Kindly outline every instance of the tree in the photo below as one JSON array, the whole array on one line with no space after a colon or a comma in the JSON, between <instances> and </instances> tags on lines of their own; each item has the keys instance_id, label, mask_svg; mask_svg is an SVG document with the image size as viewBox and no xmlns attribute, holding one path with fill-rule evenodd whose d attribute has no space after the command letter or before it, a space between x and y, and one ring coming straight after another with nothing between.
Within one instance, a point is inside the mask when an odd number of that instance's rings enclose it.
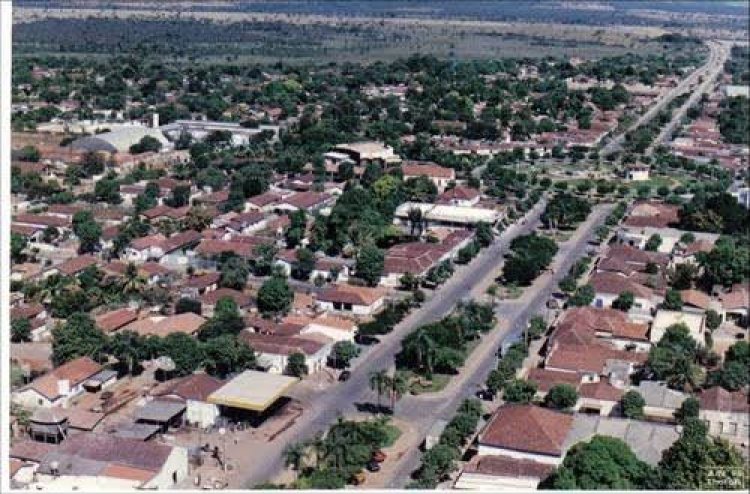
<instances>
[{"instance_id":1,"label":"tree","mask_svg":"<svg viewBox=\"0 0 750 494\"><path fill-rule=\"evenodd\" d=\"M72 224L74 234L79 238L79 253L90 253L96 251L99 246L102 230L100 226L94 221L93 215L90 210L85 210L74 213Z\"/></svg>"},{"instance_id":2,"label":"tree","mask_svg":"<svg viewBox=\"0 0 750 494\"><path fill-rule=\"evenodd\" d=\"M191 188L189 185L177 185L172 189L171 194L164 202L169 206L175 208L180 208L188 205L190 200Z\"/></svg>"},{"instance_id":3,"label":"tree","mask_svg":"<svg viewBox=\"0 0 750 494\"><path fill-rule=\"evenodd\" d=\"M301 248L296 251L296 261L293 263L291 273L293 278L300 280L307 281L315 267L315 263L316 261L315 256L311 250L307 248Z\"/></svg>"},{"instance_id":4,"label":"tree","mask_svg":"<svg viewBox=\"0 0 750 494\"><path fill-rule=\"evenodd\" d=\"M682 435L670 448L663 452L662 458L658 465L658 469L653 488L667 490L697 490L714 488L718 489L730 484L733 489L747 489L748 485L747 468L746 463L739 451L725 441L708 437L707 426L698 419L687 419L683 427ZM716 485L710 475L717 471L721 471L723 476L721 484ZM730 480L734 482L728 484L722 483Z\"/></svg>"},{"instance_id":5,"label":"tree","mask_svg":"<svg viewBox=\"0 0 750 494\"><path fill-rule=\"evenodd\" d=\"M236 336L245 326L244 320L240 314L237 304L233 298L226 296L221 298L217 301L212 317L201 325L198 335L200 340L204 341L224 335Z\"/></svg>"},{"instance_id":6,"label":"tree","mask_svg":"<svg viewBox=\"0 0 750 494\"><path fill-rule=\"evenodd\" d=\"M174 375L179 376L189 375L199 368L204 360L202 349L198 341L193 337L187 334L179 332L173 332L162 338L159 353L170 358L175 365L174 370Z\"/></svg>"},{"instance_id":7,"label":"tree","mask_svg":"<svg viewBox=\"0 0 750 494\"><path fill-rule=\"evenodd\" d=\"M280 276L273 276L262 284L258 292L257 299L258 308L261 313L274 315L285 314L291 307L294 295L292 291L284 278Z\"/></svg>"},{"instance_id":8,"label":"tree","mask_svg":"<svg viewBox=\"0 0 750 494\"><path fill-rule=\"evenodd\" d=\"M189 209L182 225L184 229L201 232L210 226L212 219L211 215L206 207L193 207Z\"/></svg>"},{"instance_id":9,"label":"tree","mask_svg":"<svg viewBox=\"0 0 750 494\"><path fill-rule=\"evenodd\" d=\"M13 319L11 323L11 342L16 343L23 342L27 342L31 341L31 325L28 319L24 318L20 318L18 319Z\"/></svg>"},{"instance_id":10,"label":"tree","mask_svg":"<svg viewBox=\"0 0 750 494\"><path fill-rule=\"evenodd\" d=\"M730 391L736 391L742 389L750 383L750 345L745 341L738 341L729 348L725 354L724 361L722 368L717 371L712 371L708 377L708 385L718 385Z\"/></svg>"},{"instance_id":11,"label":"tree","mask_svg":"<svg viewBox=\"0 0 750 494\"><path fill-rule=\"evenodd\" d=\"M659 342L651 348L644 371L645 375L652 379L659 380L665 380L669 386L675 389L695 389L701 380L700 369L696 364L697 344L690 334L689 330L685 324L680 323L668 327Z\"/></svg>"},{"instance_id":12,"label":"tree","mask_svg":"<svg viewBox=\"0 0 750 494\"><path fill-rule=\"evenodd\" d=\"M699 400L692 396L690 396L684 400L678 409L674 413L675 418L679 424L684 425L691 419L697 419L699 415L700 404Z\"/></svg>"},{"instance_id":13,"label":"tree","mask_svg":"<svg viewBox=\"0 0 750 494\"><path fill-rule=\"evenodd\" d=\"M293 212L289 215L290 221L290 225L285 232L285 236L287 247L291 249L297 247L305 237L307 221L305 211L301 209Z\"/></svg>"},{"instance_id":14,"label":"tree","mask_svg":"<svg viewBox=\"0 0 750 494\"><path fill-rule=\"evenodd\" d=\"M293 443L286 446L283 452L285 466L290 467L296 471L301 471L304 461L307 456L308 445L304 443Z\"/></svg>"},{"instance_id":15,"label":"tree","mask_svg":"<svg viewBox=\"0 0 750 494\"><path fill-rule=\"evenodd\" d=\"M145 358L145 337L133 331L127 330L115 333L109 340L107 347L107 352L117 359L121 368L125 370L128 374L133 375L136 371L140 362Z\"/></svg>"},{"instance_id":16,"label":"tree","mask_svg":"<svg viewBox=\"0 0 750 494\"><path fill-rule=\"evenodd\" d=\"M339 369L344 368L348 368L350 365L352 360L358 356L361 350L352 342L345 340L343 341L338 341L333 345L329 359L333 364L334 367Z\"/></svg>"},{"instance_id":17,"label":"tree","mask_svg":"<svg viewBox=\"0 0 750 494\"><path fill-rule=\"evenodd\" d=\"M379 371L372 372L369 377L369 383L370 389L376 392L377 396L377 400L378 410L381 410L381 397L389 392L389 378L387 370L383 369Z\"/></svg>"},{"instance_id":18,"label":"tree","mask_svg":"<svg viewBox=\"0 0 750 494\"><path fill-rule=\"evenodd\" d=\"M623 395L620 401L620 405L623 416L633 419L641 419L644 415L645 400L637 391L631 390Z\"/></svg>"},{"instance_id":19,"label":"tree","mask_svg":"<svg viewBox=\"0 0 750 494\"><path fill-rule=\"evenodd\" d=\"M130 146L129 150L131 154L139 154L147 152L156 152L160 151L162 147L162 143L157 139L148 135L141 138L139 142Z\"/></svg>"},{"instance_id":20,"label":"tree","mask_svg":"<svg viewBox=\"0 0 750 494\"><path fill-rule=\"evenodd\" d=\"M25 256L24 251L28 245L28 241L27 237L16 233L11 233L11 240L10 244L11 260L15 263L19 263L25 261Z\"/></svg>"},{"instance_id":21,"label":"tree","mask_svg":"<svg viewBox=\"0 0 750 494\"><path fill-rule=\"evenodd\" d=\"M680 292L674 289L669 289L666 294L664 301L662 304L662 308L668 310L678 311L682 309L683 303Z\"/></svg>"},{"instance_id":22,"label":"tree","mask_svg":"<svg viewBox=\"0 0 750 494\"><path fill-rule=\"evenodd\" d=\"M393 376L388 378L388 392L390 399L390 403L391 413L395 413L395 404L402 396L408 392L409 386L409 382L405 374L396 370Z\"/></svg>"},{"instance_id":23,"label":"tree","mask_svg":"<svg viewBox=\"0 0 750 494\"><path fill-rule=\"evenodd\" d=\"M693 281L697 275L698 271L697 266L690 262L678 264L671 272L670 275L670 282L673 288L677 290L686 290L691 288Z\"/></svg>"},{"instance_id":24,"label":"tree","mask_svg":"<svg viewBox=\"0 0 750 494\"><path fill-rule=\"evenodd\" d=\"M203 358L202 364L209 374L224 378L228 375L236 372L240 372L246 369L252 369L256 364L256 357L254 351L245 343L232 334L225 334L209 339L201 345L201 350Z\"/></svg>"},{"instance_id":25,"label":"tree","mask_svg":"<svg viewBox=\"0 0 750 494\"><path fill-rule=\"evenodd\" d=\"M545 397L545 406L560 410L567 410L573 408L577 402L578 398L578 393L574 387L566 384L557 384L550 389Z\"/></svg>"},{"instance_id":26,"label":"tree","mask_svg":"<svg viewBox=\"0 0 750 494\"><path fill-rule=\"evenodd\" d=\"M202 310L202 306L200 301L192 298L181 297L175 305L175 313L178 314L191 312L201 316Z\"/></svg>"},{"instance_id":27,"label":"tree","mask_svg":"<svg viewBox=\"0 0 750 494\"><path fill-rule=\"evenodd\" d=\"M79 357L86 356L98 361L103 359L107 343L106 335L96 327L94 322L88 314L77 312L70 316L65 323L59 325L52 330L53 341L52 346L52 362L57 366Z\"/></svg>"},{"instance_id":28,"label":"tree","mask_svg":"<svg viewBox=\"0 0 750 494\"><path fill-rule=\"evenodd\" d=\"M540 484L540 488L544 489L591 490L630 490L645 489L648 481L652 474L652 469L648 464L639 460L624 441L611 437L596 435L589 442L576 444L568 451L562 464L554 473Z\"/></svg>"},{"instance_id":29,"label":"tree","mask_svg":"<svg viewBox=\"0 0 750 494\"><path fill-rule=\"evenodd\" d=\"M220 274L221 272L219 283L221 287L229 288L241 291L244 289L247 283L247 278L249 274L249 269L246 261L242 258L235 255L231 255L220 265Z\"/></svg>"},{"instance_id":30,"label":"tree","mask_svg":"<svg viewBox=\"0 0 750 494\"><path fill-rule=\"evenodd\" d=\"M594 288L590 284L586 284L577 288L575 292L568 302L570 306L577 307L581 307L590 305L594 300L595 296L595 292Z\"/></svg>"},{"instance_id":31,"label":"tree","mask_svg":"<svg viewBox=\"0 0 750 494\"><path fill-rule=\"evenodd\" d=\"M620 310L624 312L628 312L634 303L634 294L629 291L625 291L620 293L616 299L612 303L612 308Z\"/></svg>"},{"instance_id":32,"label":"tree","mask_svg":"<svg viewBox=\"0 0 750 494\"><path fill-rule=\"evenodd\" d=\"M363 279L371 286L375 286L379 282L383 272L385 259L383 251L372 244L368 243L360 248L356 261L356 272L358 277Z\"/></svg>"},{"instance_id":33,"label":"tree","mask_svg":"<svg viewBox=\"0 0 750 494\"><path fill-rule=\"evenodd\" d=\"M118 181L114 179L105 178L96 182L94 192L94 197L96 201L106 202L110 204L119 204L122 202L122 198L119 192L119 185Z\"/></svg>"},{"instance_id":34,"label":"tree","mask_svg":"<svg viewBox=\"0 0 750 494\"><path fill-rule=\"evenodd\" d=\"M530 403L537 392L537 385L532 381L528 381L516 379L508 384L505 388L503 396L506 402L513 403Z\"/></svg>"},{"instance_id":35,"label":"tree","mask_svg":"<svg viewBox=\"0 0 750 494\"><path fill-rule=\"evenodd\" d=\"M290 354L288 358L286 367L284 372L288 375L300 378L308 374L309 370L306 361L305 355L299 352L295 352Z\"/></svg>"},{"instance_id":36,"label":"tree","mask_svg":"<svg viewBox=\"0 0 750 494\"><path fill-rule=\"evenodd\" d=\"M492 244L494 238L494 234L491 227L488 223L484 222L477 223L475 233L476 239L480 246L487 247Z\"/></svg>"},{"instance_id":37,"label":"tree","mask_svg":"<svg viewBox=\"0 0 750 494\"><path fill-rule=\"evenodd\" d=\"M710 331L714 331L721 325L722 321L722 317L713 309L708 309L705 314L705 322L706 326Z\"/></svg>"},{"instance_id":38,"label":"tree","mask_svg":"<svg viewBox=\"0 0 750 494\"><path fill-rule=\"evenodd\" d=\"M696 255L699 265L703 272L701 282L708 290L717 284L729 287L750 277L750 249L730 239L722 237L716 243L710 253L700 252Z\"/></svg>"},{"instance_id":39,"label":"tree","mask_svg":"<svg viewBox=\"0 0 750 494\"><path fill-rule=\"evenodd\" d=\"M661 245L663 241L662 237L659 234L655 233L650 236L645 245L644 248L647 251L657 251Z\"/></svg>"},{"instance_id":40,"label":"tree","mask_svg":"<svg viewBox=\"0 0 750 494\"><path fill-rule=\"evenodd\" d=\"M544 212L540 218L546 228L570 228L575 224L585 220L591 210L591 206L587 200L567 193L558 193L549 201Z\"/></svg>"}]
</instances>

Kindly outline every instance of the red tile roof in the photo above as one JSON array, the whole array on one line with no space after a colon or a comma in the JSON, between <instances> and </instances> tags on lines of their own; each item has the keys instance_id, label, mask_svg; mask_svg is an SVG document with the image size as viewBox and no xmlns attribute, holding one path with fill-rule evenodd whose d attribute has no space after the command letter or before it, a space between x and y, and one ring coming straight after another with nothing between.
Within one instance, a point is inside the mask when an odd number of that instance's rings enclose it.
<instances>
[{"instance_id":1,"label":"red tile roof","mask_svg":"<svg viewBox=\"0 0 750 494\"><path fill-rule=\"evenodd\" d=\"M225 384L222 380L213 377L206 374L199 373L194 374L166 383L168 385L152 394L156 396L176 395L183 399L205 402L208 396Z\"/></svg>"},{"instance_id":2,"label":"red tile roof","mask_svg":"<svg viewBox=\"0 0 750 494\"><path fill-rule=\"evenodd\" d=\"M95 257L90 255L83 255L66 261L61 264L54 266L57 270L66 275L73 275L78 273L91 266L98 264L99 260Z\"/></svg>"},{"instance_id":3,"label":"red tile roof","mask_svg":"<svg viewBox=\"0 0 750 494\"><path fill-rule=\"evenodd\" d=\"M558 456L563 454L564 441L573 424L573 416L571 415L532 405L506 405L497 410L479 437L479 444L522 452Z\"/></svg>"},{"instance_id":4,"label":"red tile roof","mask_svg":"<svg viewBox=\"0 0 750 494\"><path fill-rule=\"evenodd\" d=\"M96 324L102 331L107 332L115 331L132 322L137 319L137 310L124 308L103 313L95 318Z\"/></svg>"},{"instance_id":5,"label":"red tile roof","mask_svg":"<svg viewBox=\"0 0 750 494\"><path fill-rule=\"evenodd\" d=\"M500 477L545 479L555 470L555 466L551 464L538 462L531 460L514 458L509 456L499 455L475 455L463 469L463 473L472 473Z\"/></svg>"},{"instance_id":6,"label":"red tile roof","mask_svg":"<svg viewBox=\"0 0 750 494\"><path fill-rule=\"evenodd\" d=\"M405 178L421 176L427 176L432 178L449 179L455 179L455 170L451 168L442 167L436 164L414 164L404 163L401 168Z\"/></svg>"},{"instance_id":7,"label":"red tile roof","mask_svg":"<svg viewBox=\"0 0 750 494\"><path fill-rule=\"evenodd\" d=\"M33 214L25 213L16 215L13 219L14 222L19 224L34 225L39 225L44 227L51 226L60 228L69 227L71 226L71 219L65 218L59 216L42 214Z\"/></svg>"},{"instance_id":8,"label":"red tile roof","mask_svg":"<svg viewBox=\"0 0 750 494\"><path fill-rule=\"evenodd\" d=\"M650 288L640 284L623 275L617 273L605 272L597 272L592 275L589 281L597 293L602 293L607 294L618 295L623 292L629 291L637 297L645 299L651 299L654 295L654 291Z\"/></svg>"},{"instance_id":9,"label":"red tile roof","mask_svg":"<svg viewBox=\"0 0 750 494\"><path fill-rule=\"evenodd\" d=\"M644 352L631 352L620 350L598 343L592 343L587 345L577 344L554 344L546 358L546 368L566 370L573 372L587 372L599 374L603 372L608 360L618 360L632 363L636 365L645 363L648 354Z\"/></svg>"},{"instance_id":10,"label":"red tile roof","mask_svg":"<svg viewBox=\"0 0 750 494\"><path fill-rule=\"evenodd\" d=\"M385 296L385 291L381 289L341 284L336 284L324 290L318 294L317 299L320 301L367 306L371 305Z\"/></svg>"},{"instance_id":11,"label":"red tile roof","mask_svg":"<svg viewBox=\"0 0 750 494\"><path fill-rule=\"evenodd\" d=\"M68 380L71 388L83 382L95 374L102 370L102 366L88 357L81 357L68 362L56 368L52 371L34 380L27 386L51 400L55 399L60 396L58 388L58 381Z\"/></svg>"},{"instance_id":12,"label":"red tile roof","mask_svg":"<svg viewBox=\"0 0 750 494\"><path fill-rule=\"evenodd\" d=\"M724 412L737 412L746 413L750 412L750 408L749 397L746 391L742 391L730 392L718 386L704 390L697 395L700 402L700 409Z\"/></svg>"},{"instance_id":13,"label":"red tile roof","mask_svg":"<svg viewBox=\"0 0 750 494\"><path fill-rule=\"evenodd\" d=\"M218 288L218 289L206 292L201 297L201 302L203 305L212 306L216 304L221 299L227 297L235 301L238 307L246 307L252 304L252 298L240 291L228 288Z\"/></svg>"},{"instance_id":14,"label":"red tile roof","mask_svg":"<svg viewBox=\"0 0 750 494\"><path fill-rule=\"evenodd\" d=\"M306 355L313 355L325 346L322 342L302 337L269 335L254 333L244 331L240 333L240 338L252 348L258 352L279 355L289 355L295 353L302 353Z\"/></svg>"}]
</instances>

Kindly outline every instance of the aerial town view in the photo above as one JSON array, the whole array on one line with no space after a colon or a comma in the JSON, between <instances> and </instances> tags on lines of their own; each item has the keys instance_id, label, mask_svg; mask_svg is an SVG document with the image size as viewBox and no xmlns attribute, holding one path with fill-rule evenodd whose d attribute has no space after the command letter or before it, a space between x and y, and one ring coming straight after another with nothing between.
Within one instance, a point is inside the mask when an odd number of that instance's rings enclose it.
<instances>
[{"instance_id":1,"label":"aerial town view","mask_svg":"<svg viewBox=\"0 0 750 494\"><path fill-rule=\"evenodd\" d=\"M2 117L11 145L2 150L10 197L2 197L5 242L3 310L3 447L1 491L96 492L146 490L445 490L510 492L542 489L740 491L750 489L750 165L750 3L743 1L218 0L196 1L14 0L8 86L10 106Z\"/></svg>"}]
</instances>

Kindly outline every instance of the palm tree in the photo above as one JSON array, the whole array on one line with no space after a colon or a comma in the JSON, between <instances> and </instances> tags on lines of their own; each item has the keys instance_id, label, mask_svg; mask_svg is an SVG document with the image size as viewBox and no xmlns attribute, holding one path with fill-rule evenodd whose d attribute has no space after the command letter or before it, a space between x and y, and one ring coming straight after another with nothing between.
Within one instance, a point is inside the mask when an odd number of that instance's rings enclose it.
<instances>
[{"instance_id":1,"label":"palm tree","mask_svg":"<svg viewBox=\"0 0 750 494\"><path fill-rule=\"evenodd\" d=\"M122 285L123 293L130 294L140 293L146 287L146 280L138 272L138 270L134 263L129 263L126 268Z\"/></svg>"},{"instance_id":2,"label":"palm tree","mask_svg":"<svg viewBox=\"0 0 750 494\"><path fill-rule=\"evenodd\" d=\"M391 413L395 414L395 404L402 396L408 392L409 386L409 382L404 372L396 371L392 377L389 377L389 382L391 406Z\"/></svg>"},{"instance_id":3,"label":"palm tree","mask_svg":"<svg viewBox=\"0 0 750 494\"><path fill-rule=\"evenodd\" d=\"M371 391L372 390L377 393L378 401L378 412L381 408L381 397L388 392L389 384L389 377L385 369L378 371L370 373L370 378L369 382Z\"/></svg>"},{"instance_id":4,"label":"palm tree","mask_svg":"<svg viewBox=\"0 0 750 494\"><path fill-rule=\"evenodd\" d=\"M427 378L432 379L433 368L435 352L436 347L435 343L424 328L421 328L414 333L414 337L408 340L408 344L412 346L412 350L416 353L418 367L424 370Z\"/></svg>"}]
</instances>

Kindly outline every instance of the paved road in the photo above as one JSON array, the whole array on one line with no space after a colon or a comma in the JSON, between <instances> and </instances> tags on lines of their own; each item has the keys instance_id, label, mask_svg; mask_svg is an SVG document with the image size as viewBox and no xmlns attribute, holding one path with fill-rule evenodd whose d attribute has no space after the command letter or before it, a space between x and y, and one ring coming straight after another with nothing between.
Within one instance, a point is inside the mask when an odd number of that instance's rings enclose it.
<instances>
[{"instance_id":1,"label":"paved road","mask_svg":"<svg viewBox=\"0 0 750 494\"><path fill-rule=\"evenodd\" d=\"M557 287L559 280L566 275L572 264L586 252L587 242L595 236L595 229L605 221L606 217L612 209L611 205L597 207L584 224L580 226L574 236L562 245L553 264L554 274L547 273L537 279L533 285L525 291L524 296L520 300L502 302L498 304L496 311L501 326L485 337L469 359L467 365L443 392L432 395L410 396L403 398L397 405L396 416L411 423L419 432L420 441L410 446L407 454L401 457L391 479L386 482L388 488L402 488L410 482L410 475L419 465L421 454L418 450L419 445L435 421L439 419L450 420L463 400L472 396L482 386L490 372L496 367L495 353L501 344L514 341L521 337L523 328L530 318L544 311L546 302Z\"/></svg>"},{"instance_id":2,"label":"paved road","mask_svg":"<svg viewBox=\"0 0 750 494\"><path fill-rule=\"evenodd\" d=\"M672 119L661 131L657 137L645 152L647 156L652 154L656 147L669 140L680 124L690 108L698 103L703 94L710 93L714 86L716 78L723 72L723 67L726 60L729 55L731 45L724 43L717 42L712 44L713 48L711 53L713 58L706 73L705 71L703 81L679 109L674 112Z\"/></svg>"},{"instance_id":3,"label":"paved road","mask_svg":"<svg viewBox=\"0 0 750 494\"><path fill-rule=\"evenodd\" d=\"M420 326L437 320L448 314L459 301L471 295L473 287L481 284L494 272L512 240L518 236L533 231L546 204L543 198L527 215L524 221L518 221L503 232L489 248L483 250L468 266L459 268L455 275L444 285L419 309L414 311L408 316L377 344L352 366L352 378L323 391L313 392L308 388L304 396L294 396L302 399L305 411L295 424L271 442L264 445L262 455L254 454L250 458L238 460L237 469L242 473L238 475L237 484L229 487L236 488L251 486L271 479L284 468L282 454L286 445L310 438L318 431L324 431L340 415L346 413L356 413L356 403L371 403L372 394L369 388L369 376L371 372L392 367L395 355L400 351L400 342L408 334Z\"/></svg>"},{"instance_id":4,"label":"paved road","mask_svg":"<svg viewBox=\"0 0 750 494\"><path fill-rule=\"evenodd\" d=\"M635 122L623 132L608 142L602 149L600 153L603 157L620 150L626 134L647 123L657 115L674 99L692 88L697 84L700 77L708 73L712 73L723 66L723 59L722 54L726 50L726 46L717 42L709 41L707 44L710 50L708 58L705 64L693 72L665 95Z\"/></svg>"}]
</instances>

